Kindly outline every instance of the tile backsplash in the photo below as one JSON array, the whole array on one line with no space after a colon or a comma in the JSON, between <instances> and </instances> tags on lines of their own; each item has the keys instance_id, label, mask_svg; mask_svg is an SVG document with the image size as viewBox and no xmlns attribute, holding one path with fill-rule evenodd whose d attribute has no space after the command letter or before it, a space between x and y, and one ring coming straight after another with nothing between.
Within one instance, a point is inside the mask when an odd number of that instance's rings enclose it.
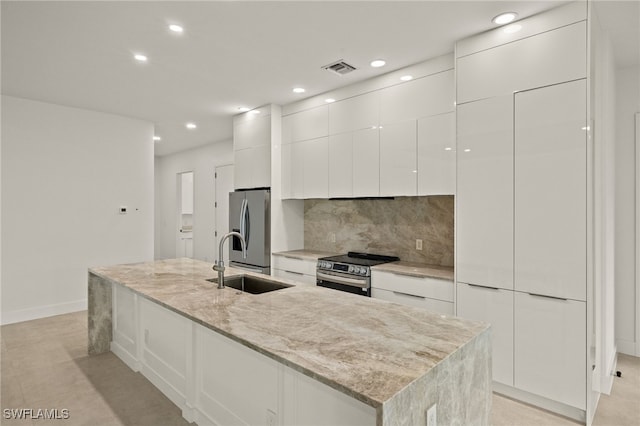
<instances>
[{"instance_id":1,"label":"tile backsplash","mask_svg":"<svg viewBox=\"0 0 640 426\"><path fill-rule=\"evenodd\" d=\"M393 199L317 200L304 200L304 249L345 253L349 251L360 251L372 253L398 256L401 260L445 266L453 266L454 254L454 196L427 196L423 197L397 197ZM423 250L416 250L416 239L423 239ZM335 234L335 243L331 240Z\"/></svg>"}]
</instances>

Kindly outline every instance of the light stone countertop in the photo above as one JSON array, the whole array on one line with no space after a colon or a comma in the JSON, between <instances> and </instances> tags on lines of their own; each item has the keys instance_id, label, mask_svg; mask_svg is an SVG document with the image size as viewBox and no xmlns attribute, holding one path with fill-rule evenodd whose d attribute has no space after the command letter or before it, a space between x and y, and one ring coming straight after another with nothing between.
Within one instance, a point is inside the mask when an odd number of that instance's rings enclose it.
<instances>
[{"instance_id":1,"label":"light stone countertop","mask_svg":"<svg viewBox=\"0 0 640 426\"><path fill-rule=\"evenodd\" d=\"M295 250L273 253L274 256L278 256L289 257L304 260L317 260L318 258L339 255L339 253L328 252L324 251L313 250L299 249L300 250Z\"/></svg>"},{"instance_id":2,"label":"light stone countertop","mask_svg":"<svg viewBox=\"0 0 640 426\"><path fill-rule=\"evenodd\" d=\"M454 277L454 268L442 266L411 262L397 261L399 262L394 262L377 265L371 268L375 270L389 272L401 275L405 275L417 277L428 277L449 280L453 281Z\"/></svg>"},{"instance_id":3,"label":"light stone countertop","mask_svg":"<svg viewBox=\"0 0 640 426\"><path fill-rule=\"evenodd\" d=\"M418 379L424 380L434 367L451 356L481 335L485 336L489 330L488 324L433 313L384 301L312 286L298 286L259 295L243 293L230 288L218 289L216 284L204 280L217 276L209 263L183 258L142 263L91 268L89 272L109 282L122 285L147 298L192 320L361 401L377 409ZM228 267L225 276L257 275ZM271 277L275 281L292 282Z\"/></svg>"}]
</instances>

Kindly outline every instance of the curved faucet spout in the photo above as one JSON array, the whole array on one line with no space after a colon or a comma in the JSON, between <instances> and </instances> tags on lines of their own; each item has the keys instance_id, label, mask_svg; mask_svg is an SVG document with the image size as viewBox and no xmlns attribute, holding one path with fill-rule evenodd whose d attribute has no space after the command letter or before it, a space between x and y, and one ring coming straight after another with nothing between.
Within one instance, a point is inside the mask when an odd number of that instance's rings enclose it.
<instances>
[{"instance_id":1,"label":"curved faucet spout","mask_svg":"<svg viewBox=\"0 0 640 426\"><path fill-rule=\"evenodd\" d=\"M240 239L243 255L243 259L247 257L246 243L243 235L238 232L230 232L221 237L219 245L219 258L217 262L213 267L214 270L218 272L218 288L220 289L224 288L224 273L225 269L223 257L223 250L224 242L228 239L233 236L237 237Z\"/></svg>"}]
</instances>

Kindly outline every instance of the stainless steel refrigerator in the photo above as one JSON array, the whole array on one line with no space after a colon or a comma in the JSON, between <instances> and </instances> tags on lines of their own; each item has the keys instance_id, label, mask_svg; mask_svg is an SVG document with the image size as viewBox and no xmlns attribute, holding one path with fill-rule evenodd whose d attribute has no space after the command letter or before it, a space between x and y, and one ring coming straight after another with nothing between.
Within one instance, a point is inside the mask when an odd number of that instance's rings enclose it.
<instances>
[{"instance_id":1,"label":"stainless steel refrigerator","mask_svg":"<svg viewBox=\"0 0 640 426\"><path fill-rule=\"evenodd\" d=\"M237 267L265 274L270 274L270 189L265 189L255 190L236 191L229 194L229 230L241 233L245 238L247 249L247 257L243 258L241 242L239 238L234 236L229 247L229 254L230 266Z\"/></svg>"}]
</instances>

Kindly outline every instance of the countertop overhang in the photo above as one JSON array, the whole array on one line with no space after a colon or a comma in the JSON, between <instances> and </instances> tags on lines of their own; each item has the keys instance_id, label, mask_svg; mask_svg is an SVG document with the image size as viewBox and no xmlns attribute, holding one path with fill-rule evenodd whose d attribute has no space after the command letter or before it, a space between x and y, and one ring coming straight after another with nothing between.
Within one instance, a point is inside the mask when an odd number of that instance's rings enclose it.
<instances>
[{"instance_id":1,"label":"countertop overhang","mask_svg":"<svg viewBox=\"0 0 640 426\"><path fill-rule=\"evenodd\" d=\"M438 364L489 328L488 324L432 313L419 309L328 289L301 285L258 295L243 293L231 288L218 289L216 284L205 281L216 276L211 264L196 260L181 258L133 264L91 268L90 272L110 282L124 286L144 297L357 399L377 409L408 385L425 375ZM228 267L224 276L250 275L264 276ZM269 277L273 280L292 284L292 281Z\"/></svg>"}]
</instances>

